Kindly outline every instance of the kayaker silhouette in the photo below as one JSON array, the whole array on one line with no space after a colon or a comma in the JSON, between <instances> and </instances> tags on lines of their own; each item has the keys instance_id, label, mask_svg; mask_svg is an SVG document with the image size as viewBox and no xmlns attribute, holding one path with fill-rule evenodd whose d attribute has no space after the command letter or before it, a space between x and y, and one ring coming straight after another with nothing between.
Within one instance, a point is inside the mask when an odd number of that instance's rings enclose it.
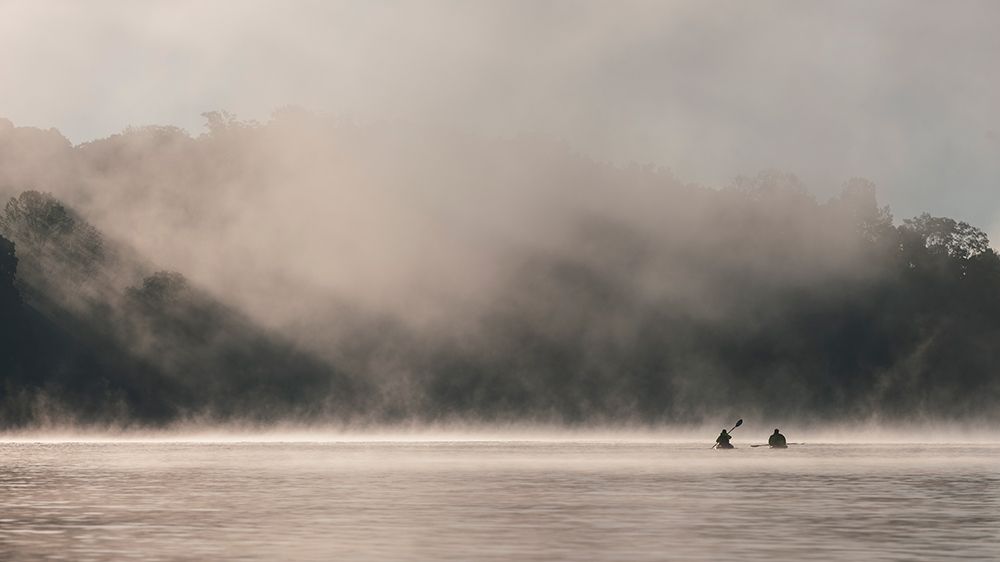
<instances>
[{"instance_id":1,"label":"kayaker silhouette","mask_svg":"<svg viewBox=\"0 0 1000 562\"><path fill-rule=\"evenodd\" d=\"M724 428L716 440L717 447L721 449L730 449L735 447L730 443L731 435L727 432Z\"/></svg>"},{"instance_id":2,"label":"kayaker silhouette","mask_svg":"<svg viewBox=\"0 0 1000 562\"><path fill-rule=\"evenodd\" d=\"M786 439L779 431L776 427L773 434L769 437L768 441L768 445L772 448L787 448L787 444Z\"/></svg>"}]
</instances>

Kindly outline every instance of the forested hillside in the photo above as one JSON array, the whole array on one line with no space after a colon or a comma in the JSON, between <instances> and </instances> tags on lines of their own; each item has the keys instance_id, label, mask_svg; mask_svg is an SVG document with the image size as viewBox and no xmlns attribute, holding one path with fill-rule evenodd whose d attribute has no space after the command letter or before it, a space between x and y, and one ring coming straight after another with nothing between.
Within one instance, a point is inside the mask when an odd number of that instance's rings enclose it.
<instances>
[{"instance_id":1,"label":"forested hillside","mask_svg":"<svg viewBox=\"0 0 1000 562\"><path fill-rule=\"evenodd\" d=\"M266 124L240 122L225 114L209 114L209 132L196 138L171 128L140 128L74 148L56 132L0 125L0 192L9 195L0 214L1 416L6 424L23 424L60 416L92 422L158 424L186 418L267 421L541 421L561 423L693 422L730 413L776 419L925 419L1000 417L1000 260L982 231L963 222L927 214L895 221L867 180L849 180L839 195L822 202L789 174L770 172L738 179L721 190L686 184L659 168L603 164L545 139L422 138L286 110Z\"/></svg>"},{"instance_id":2,"label":"forested hillside","mask_svg":"<svg viewBox=\"0 0 1000 562\"><path fill-rule=\"evenodd\" d=\"M363 397L356 396L356 385L337 370L305 353L194 287L180 273L154 270L122 245L106 240L96 229L49 195L28 191L8 201L0 216L0 247L3 251L0 284L4 353L0 365L4 378L0 420L12 426L34 423L155 424L184 419L265 421L345 418Z\"/></svg>"}]
</instances>

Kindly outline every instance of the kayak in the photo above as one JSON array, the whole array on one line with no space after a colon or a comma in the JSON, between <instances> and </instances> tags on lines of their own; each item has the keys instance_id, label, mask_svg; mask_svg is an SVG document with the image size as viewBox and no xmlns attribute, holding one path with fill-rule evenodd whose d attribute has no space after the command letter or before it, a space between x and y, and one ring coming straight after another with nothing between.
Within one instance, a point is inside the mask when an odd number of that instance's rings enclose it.
<instances>
[{"instance_id":1,"label":"kayak","mask_svg":"<svg viewBox=\"0 0 1000 562\"><path fill-rule=\"evenodd\" d=\"M718 449L734 449L735 447L731 444L717 444L716 447Z\"/></svg>"}]
</instances>

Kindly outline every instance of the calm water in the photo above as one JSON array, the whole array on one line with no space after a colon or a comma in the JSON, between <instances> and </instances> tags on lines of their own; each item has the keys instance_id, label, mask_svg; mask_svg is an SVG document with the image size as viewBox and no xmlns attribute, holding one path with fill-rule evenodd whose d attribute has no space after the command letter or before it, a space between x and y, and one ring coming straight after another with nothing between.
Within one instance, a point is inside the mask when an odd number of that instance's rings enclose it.
<instances>
[{"instance_id":1,"label":"calm water","mask_svg":"<svg viewBox=\"0 0 1000 562\"><path fill-rule=\"evenodd\" d=\"M765 448L712 451L704 444L605 442L375 442L371 443L12 443L0 444L0 560L146 560L896 560L1000 560L1000 445L880 445L858 446L812 444L776 452Z\"/></svg>"}]
</instances>

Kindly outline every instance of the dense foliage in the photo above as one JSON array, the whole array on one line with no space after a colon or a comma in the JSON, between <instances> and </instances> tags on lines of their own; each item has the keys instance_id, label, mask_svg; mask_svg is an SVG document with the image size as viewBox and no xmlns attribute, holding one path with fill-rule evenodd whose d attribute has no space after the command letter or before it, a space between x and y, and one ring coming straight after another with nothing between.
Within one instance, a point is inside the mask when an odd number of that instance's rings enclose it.
<instances>
[{"instance_id":1,"label":"dense foliage","mask_svg":"<svg viewBox=\"0 0 1000 562\"><path fill-rule=\"evenodd\" d=\"M482 250L497 272L471 306L444 300L445 320L428 328L407 321L405 307L377 309L349 292L308 303L320 312L280 330L265 328L239 305L261 305L245 291L197 288L180 273L165 272L131 245L107 236L54 196L30 189L13 194L0 215L0 419L7 424L33 423L60 416L79 422L162 423L187 417L257 420L542 420L568 423L694 421L735 413L775 419L915 418L1000 417L1000 260L982 231L966 223L926 214L896 223L866 180L851 180L838 197L819 203L793 176L768 172L717 190L681 184L660 170L599 164L543 141L465 141L466 156L450 170L443 153L383 153L355 129L322 128L295 112L266 125L241 123L224 114L210 114L210 133L194 139L175 129L139 129L75 148L53 133L30 130L0 136L0 148L23 151L20 168L0 159L0 189L39 187L59 193L106 223L138 230L167 223L181 237L208 241L263 200L274 203L252 221L248 267L281 264L289 247L264 247L259 241L285 236L282 213L301 205L302 216L320 217L291 191L279 193L291 203L261 197L270 184L303 183L315 192L315 179L347 167L359 185L376 181L445 185L437 196L449 206L432 209L446 235L421 249L441 286L465 296L432 248L452 239L480 240L491 215L483 213L449 232L450 208L465 216L464 195L446 182L475 183L473 191L502 205L523 180L543 194L528 201L556 202L532 219L511 215L510 246ZM292 176L267 163L267 148L288 137L303 142L273 158L298 171ZM274 299L313 300L288 278ZM389 180L379 176L398 156L399 168ZM42 154L57 166L28 165Z\"/></svg>"},{"instance_id":2,"label":"dense foliage","mask_svg":"<svg viewBox=\"0 0 1000 562\"><path fill-rule=\"evenodd\" d=\"M275 420L341 416L358 401L353 384L333 368L259 328L239 314L191 286L179 272L151 271L122 248L106 243L98 231L49 195L28 191L9 201L0 217L0 301L4 352L0 357L4 385L0 403L0 422L14 426L35 423L161 423L184 418Z\"/></svg>"}]
</instances>

